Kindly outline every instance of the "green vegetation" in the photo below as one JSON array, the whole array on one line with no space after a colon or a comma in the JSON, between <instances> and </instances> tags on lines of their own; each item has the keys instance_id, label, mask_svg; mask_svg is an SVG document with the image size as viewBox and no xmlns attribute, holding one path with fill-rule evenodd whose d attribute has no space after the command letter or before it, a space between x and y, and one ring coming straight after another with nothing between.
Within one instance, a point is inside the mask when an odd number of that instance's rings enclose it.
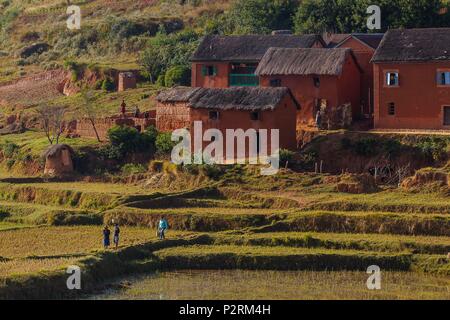
<instances>
[{"instance_id":1,"label":"green vegetation","mask_svg":"<svg viewBox=\"0 0 450 320\"><path fill-rule=\"evenodd\" d=\"M392 28L401 28L443 27L449 24L450 14L439 14L440 9L448 4L441 0L409 0L405 1L401 0L382 0L374 2L365 0L356 2L350 1L304 0L300 5L294 19L296 32L301 33L319 33L325 30L334 31L338 33L367 32L367 27L366 23L368 14L366 12L368 7L375 4L381 7L382 31Z\"/></svg>"}]
</instances>

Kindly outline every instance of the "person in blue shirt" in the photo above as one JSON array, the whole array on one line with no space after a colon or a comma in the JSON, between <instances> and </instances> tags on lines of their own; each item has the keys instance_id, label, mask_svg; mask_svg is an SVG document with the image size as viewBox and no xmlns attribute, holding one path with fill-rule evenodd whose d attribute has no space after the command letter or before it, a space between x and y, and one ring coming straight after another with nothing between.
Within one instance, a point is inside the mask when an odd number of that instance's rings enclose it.
<instances>
[{"instance_id":1,"label":"person in blue shirt","mask_svg":"<svg viewBox=\"0 0 450 320\"><path fill-rule=\"evenodd\" d=\"M103 244L105 249L108 249L110 244L110 231L107 225L106 224L103 230Z\"/></svg>"},{"instance_id":2,"label":"person in blue shirt","mask_svg":"<svg viewBox=\"0 0 450 320\"><path fill-rule=\"evenodd\" d=\"M165 239L165 231L169 228L168 223L164 216L162 216L159 221L158 226L158 231L159 239L161 240Z\"/></svg>"}]
</instances>

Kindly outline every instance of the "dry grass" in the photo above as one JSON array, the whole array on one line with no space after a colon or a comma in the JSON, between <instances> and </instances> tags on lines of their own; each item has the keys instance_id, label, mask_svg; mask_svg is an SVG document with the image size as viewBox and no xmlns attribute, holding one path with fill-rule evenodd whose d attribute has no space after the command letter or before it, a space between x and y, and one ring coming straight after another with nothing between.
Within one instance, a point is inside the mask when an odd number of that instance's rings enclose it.
<instances>
[{"instance_id":1,"label":"dry grass","mask_svg":"<svg viewBox=\"0 0 450 320\"><path fill-rule=\"evenodd\" d=\"M93 251L102 249L102 226L78 226L76 227L41 227L4 231L0 235L0 240L1 256L8 258L22 258L30 256L53 256L86 254ZM144 228L122 227L120 247L128 246L150 241L155 240L156 236L155 230ZM169 231L167 235L169 237L179 236L183 234L175 231Z\"/></svg>"},{"instance_id":2,"label":"dry grass","mask_svg":"<svg viewBox=\"0 0 450 320\"><path fill-rule=\"evenodd\" d=\"M70 258L57 258L35 259L17 259L1 262L0 260L0 277L7 277L16 275L20 275L36 273L61 269L64 269L73 264L77 261L77 258L72 257Z\"/></svg>"}]
</instances>

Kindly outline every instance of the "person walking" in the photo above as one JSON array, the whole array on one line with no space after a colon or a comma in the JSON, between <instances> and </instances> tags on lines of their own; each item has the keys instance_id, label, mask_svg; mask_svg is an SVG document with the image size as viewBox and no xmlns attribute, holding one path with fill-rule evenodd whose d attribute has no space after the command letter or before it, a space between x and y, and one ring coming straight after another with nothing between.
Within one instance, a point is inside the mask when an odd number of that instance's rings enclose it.
<instances>
[{"instance_id":1,"label":"person walking","mask_svg":"<svg viewBox=\"0 0 450 320\"><path fill-rule=\"evenodd\" d=\"M160 240L166 239L165 238L165 233L168 228L168 223L164 216L162 216L159 221L158 226L158 235Z\"/></svg>"},{"instance_id":2,"label":"person walking","mask_svg":"<svg viewBox=\"0 0 450 320\"><path fill-rule=\"evenodd\" d=\"M113 240L115 247L115 249L117 249L119 244L120 229L118 223L116 223L114 227L114 233Z\"/></svg>"},{"instance_id":3,"label":"person walking","mask_svg":"<svg viewBox=\"0 0 450 320\"><path fill-rule=\"evenodd\" d=\"M108 249L110 245L110 230L106 224L103 230L103 241L104 249Z\"/></svg>"}]
</instances>

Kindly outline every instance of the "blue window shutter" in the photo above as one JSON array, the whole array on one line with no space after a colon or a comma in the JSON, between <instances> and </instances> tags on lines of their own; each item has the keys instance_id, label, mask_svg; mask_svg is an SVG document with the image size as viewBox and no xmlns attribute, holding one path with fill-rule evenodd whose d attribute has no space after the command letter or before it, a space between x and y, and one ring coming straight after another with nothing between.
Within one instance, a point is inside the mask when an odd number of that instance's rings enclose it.
<instances>
[{"instance_id":1,"label":"blue window shutter","mask_svg":"<svg viewBox=\"0 0 450 320\"><path fill-rule=\"evenodd\" d=\"M206 76L207 74L207 68L204 64L202 67L202 76Z\"/></svg>"},{"instance_id":2,"label":"blue window shutter","mask_svg":"<svg viewBox=\"0 0 450 320\"><path fill-rule=\"evenodd\" d=\"M445 83L446 85L450 85L450 72L445 72Z\"/></svg>"}]
</instances>

